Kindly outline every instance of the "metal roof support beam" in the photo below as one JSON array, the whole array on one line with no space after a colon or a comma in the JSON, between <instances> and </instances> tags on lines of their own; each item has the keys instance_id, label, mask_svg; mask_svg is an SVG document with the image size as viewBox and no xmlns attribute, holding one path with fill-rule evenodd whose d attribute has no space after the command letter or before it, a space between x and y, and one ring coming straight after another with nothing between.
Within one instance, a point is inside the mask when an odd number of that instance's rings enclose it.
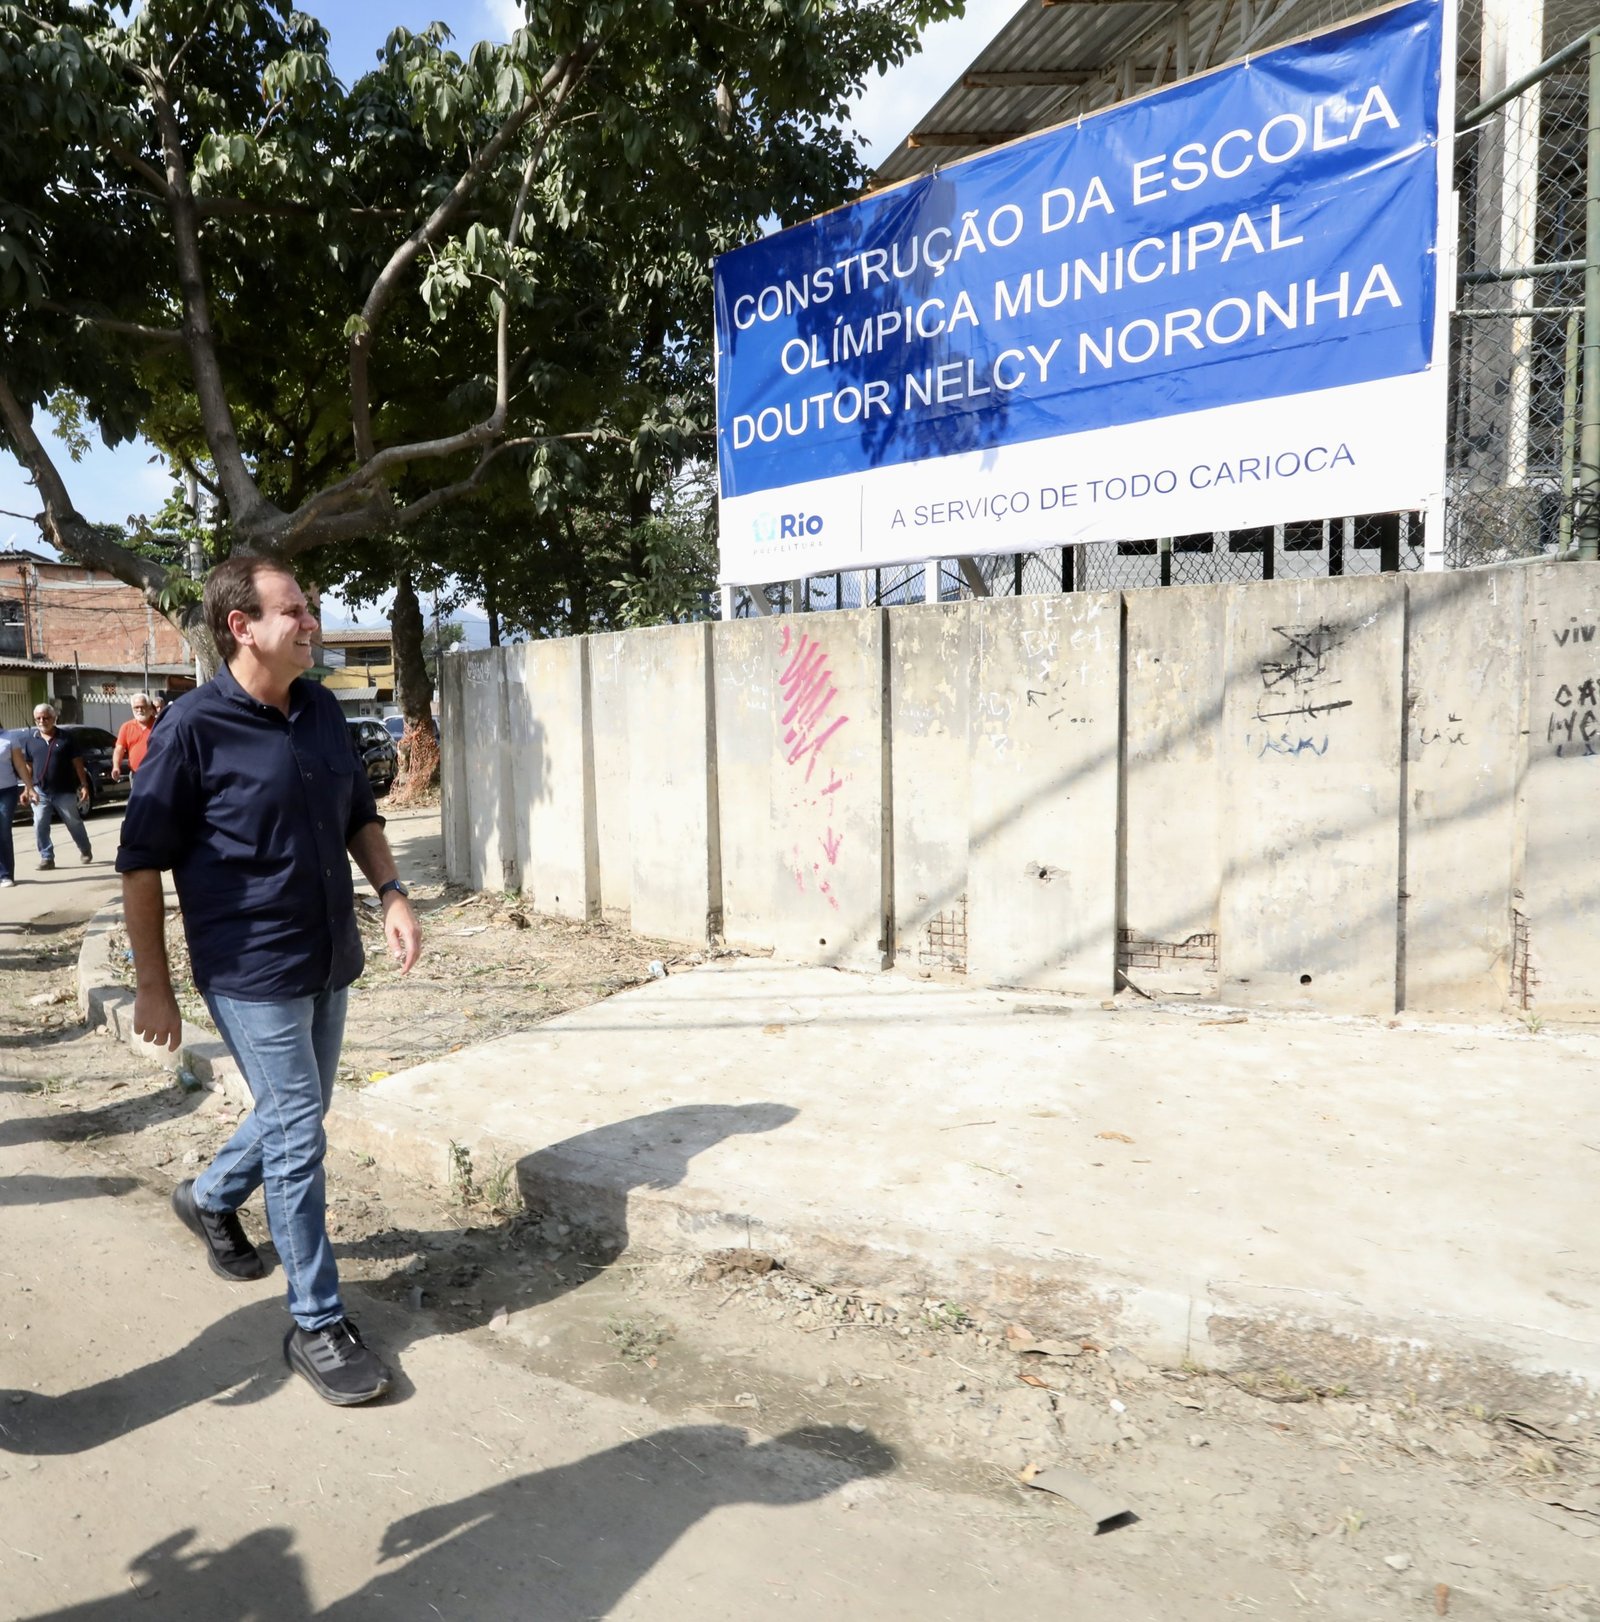
<instances>
[{"instance_id":1,"label":"metal roof support beam","mask_svg":"<svg viewBox=\"0 0 1600 1622\"><path fill-rule=\"evenodd\" d=\"M991 594L990 587L974 558L963 556L956 559L964 581L975 598L988 598Z\"/></svg>"},{"instance_id":2,"label":"metal roof support beam","mask_svg":"<svg viewBox=\"0 0 1600 1622\"><path fill-rule=\"evenodd\" d=\"M999 145L1021 138L1030 132L1024 129L995 131L959 130L914 132L907 137L907 147L913 149L935 147L961 148Z\"/></svg>"},{"instance_id":3,"label":"metal roof support beam","mask_svg":"<svg viewBox=\"0 0 1600 1622\"><path fill-rule=\"evenodd\" d=\"M1057 70L982 70L970 72L963 76L963 87L972 89L1027 87L1080 86L1089 82L1093 75L1090 69L1061 69Z\"/></svg>"}]
</instances>

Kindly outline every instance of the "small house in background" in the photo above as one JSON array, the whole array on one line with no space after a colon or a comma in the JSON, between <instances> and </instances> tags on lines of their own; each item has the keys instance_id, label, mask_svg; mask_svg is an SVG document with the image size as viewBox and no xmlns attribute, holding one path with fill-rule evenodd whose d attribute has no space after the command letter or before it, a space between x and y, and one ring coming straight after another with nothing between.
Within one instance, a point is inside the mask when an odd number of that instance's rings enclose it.
<instances>
[{"instance_id":1,"label":"small house in background","mask_svg":"<svg viewBox=\"0 0 1600 1622\"><path fill-rule=\"evenodd\" d=\"M193 657L184 638L135 589L102 572L26 550L0 551L0 727L29 726L34 705L46 699L55 704L64 721L115 729L129 717L131 695L140 690L175 693L194 687Z\"/></svg>"},{"instance_id":2,"label":"small house in background","mask_svg":"<svg viewBox=\"0 0 1600 1622\"><path fill-rule=\"evenodd\" d=\"M324 626L321 633L323 685L335 695L347 717L381 717L393 707L395 678L392 634L389 627L334 629Z\"/></svg>"}]
</instances>

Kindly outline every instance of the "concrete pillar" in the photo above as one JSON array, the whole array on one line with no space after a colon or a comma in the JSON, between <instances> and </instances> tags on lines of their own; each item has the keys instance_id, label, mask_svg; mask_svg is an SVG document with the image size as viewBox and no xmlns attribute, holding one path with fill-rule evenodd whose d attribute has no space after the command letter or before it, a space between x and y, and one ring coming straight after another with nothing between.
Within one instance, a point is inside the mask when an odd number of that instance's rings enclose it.
<instances>
[{"instance_id":1,"label":"concrete pillar","mask_svg":"<svg viewBox=\"0 0 1600 1622\"><path fill-rule=\"evenodd\" d=\"M1206 587L1176 591L1146 590L1124 593L1123 891L1120 908L1119 959L1129 981L1152 993L1214 994L1217 986L1221 861L1224 647L1229 587Z\"/></svg>"},{"instance_id":2,"label":"concrete pillar","mask_svg":"<svg viewBox=\"0 0 1600 1622\"><path fill-rule=\"evenodd\" d=\"M627 633L603 633L587 638L587 658L590 686L590 720L599 905L602 917L626 924L631 916L633 862L629 786L630 762L626 664Z\"/></svg>"},{"instance_id":3,"label":"concrete pillar","mask_svg":"<svg viewBox=\"0 0 1600 1622\"><path fill-rule=\"evenodd\" d=\"M1526 846L1520 885L1522 900L1514 925L1521 936L1519 955L1529 965L1525 976L1513 973L1513 1002L1557 1018L1600 1019L1600 940L1594 925L1600 913L1600 847L1592 833L1596 805L1600 803L1600 563L1540 564L1527 570L1528 730L1523 800Z\"/></svg>"},{"instance_id":4,"label":"concrete pillar","mask_svg":"<svg viewBox=\"0 0 1600 1622\"><path fill-rule=\"evenodd\" d=\"M442 658L439 678L441 777L441 818L446 878L453 884L472 885L474 860L469 801L470 794L467 750L465 744L465 657L451 652Z\"/></svg>"},{"instance_id":5,"label":"concrete pillar","mask_svg":"<svg viewBox=\"0 0 1600 1622\"><path fill-rule=\"evenodd\" d=\"M1520 567L1498 567L1410 579L1406 668L1403 950L1401 981L1404 1007L1435 1015L1496 1014L1508 1003L1513 949L1513 859L1520 835L1516 801L1526 726L1524 661L1527 570Z\"/></svg>"},{"instance_id":6,"label":"concrete pillar","mask_svg":"<svg viewBox=\"0 0 1600 1622\"><path fill-rule=\"evenodd\" d=\"M1226 1000L1267 1005L1304 1005L1338 1012L1388 1014L1396 1007L1401 876L1399 831L1405 590L1400 580L1378 579L1275 583L1231 591L1227 619L1223 746L1221 993Z\"/></svg>"},{"instance_id":7,"label":"concrete pillar","mask_svg":"<svg viewBox=\"0 0 1600 1622\"><path fill-rule=\"evenodd\" d=\"M991 983L1035 986L1105 996L1113 987L1115 958L1121 627L1119 594L993 598L974 605L977 644L972 697L971 824L969 832L969 965L973 975Z\"/></svg>"},{"instance_id":8,"label":"concrete pillar","mask_svg":"<svg viewBox=\"0 0 1600 1622\"><path fill-rule=\"evenodd\" d=\"M968 842L971 819L970 675L974 658L974 614L983 610L970 603L949 603L893 612L888 623L891 760L891 830L895 967L906 970L963 973L968 969Z\"/></svg>"},{"instance_id":9,"label":"concrete pillar","mask_svg":"<svg viewBox=\"0 0 1600 1622\"><path fill-rule=\"evenodd\" d=\"M701 946L721 929L721 887L716 802L711 684L711 625L693 623L628 632L624 655L628 721L632 928L639 933Z\"/></svg>"},{"instance_id":10,"label":"concrete pillar","mask_svg":"<svg viewBox=\"0 0 1600 1622\"><path fill-rule=\"evenodd\" d=\"M508 724L506 739L512 783L512 806L522 893L538 911L585 921L599 913L599 895L588 661L583 637L533 641L504 649Z\"/></svg>"},{"instance_id":11,"label":"concrete pillar","mask_svg":"<svg viewBox=\"0 0 1600 1622\"><path fill-rule=\"evenodd\" d=\"M505 649L491 648L457 655L462 667L463 724L462 739L468 767L468 819L472 858L469 881L475 889L497 890L514 889L520 885L515 824L511 814L510 752L505 746L508 729L503 657Z\"/></svg>"}]
</instances>

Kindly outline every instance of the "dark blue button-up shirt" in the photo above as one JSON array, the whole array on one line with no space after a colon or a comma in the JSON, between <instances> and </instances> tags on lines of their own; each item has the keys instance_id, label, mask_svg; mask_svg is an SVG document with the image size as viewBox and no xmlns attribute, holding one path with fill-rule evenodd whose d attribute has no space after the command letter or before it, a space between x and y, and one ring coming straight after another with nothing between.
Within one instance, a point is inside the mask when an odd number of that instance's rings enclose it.
<instances>
[{"instance_id":1,"label":"dark blue button-up shirt","mask_svg":"<svg viewBox=\"0 0 1600 1622\"><path fill-rule=\"evenodd\" d=\"M315 683L299 678L290 686L289 715L248 695L225 666L212 680L174 703L151 734L149 749L133 783L116 864L118 872L171 869L183 915L195 984L203 991L250 1001L278 1001L347 986L364 968L346 843L363 825L381 819L336 698Z\"/></svg>"}]
</instances>

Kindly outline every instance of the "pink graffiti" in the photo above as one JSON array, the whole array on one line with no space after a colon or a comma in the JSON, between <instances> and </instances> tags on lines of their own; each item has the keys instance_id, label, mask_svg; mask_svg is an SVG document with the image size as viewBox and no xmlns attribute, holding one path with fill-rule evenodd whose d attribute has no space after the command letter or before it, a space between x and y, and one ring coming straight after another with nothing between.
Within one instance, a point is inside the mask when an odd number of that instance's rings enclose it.
<instances>
[{"instance_id":1,"label":"pink graffiti","mask_svg":"<svg viewBox=\"0 0 1600 1622\"><path fill-rule=\"evenodd\" d=\"M830 865L836 865L840 849L842 845L842 835L836 834L830 825L822 840L823 848Z\"/></svg>"},{"instance_id":2,"label":"pink graffiti","mask_svg":"<svg viewBox=\"0 0 1600 1622\"><path fill-rule=\"evenodd\" d=\"M830 782L820 790L820 795L830 795L835 793L843 786L845 779L841 778L830 766Z\"/></svg>"},{"instance_id":3,"label":"pink graffiti","mask_svg":"<svg viewBox=\"0 0 1600 1622\"><path fill-rule=\"evenodd\" d=\"M788 665L779 678L786 706L778 723L785 728L784 744L790 746L787 761L792 766L806 759L805 777L808 782L824 745L850 718L844 714L827 721L827 713L837 695L822 646L803 633ZM789 652L791 638L788 626L782 628L781 652Z\"/></svg>"}]
</instances>

